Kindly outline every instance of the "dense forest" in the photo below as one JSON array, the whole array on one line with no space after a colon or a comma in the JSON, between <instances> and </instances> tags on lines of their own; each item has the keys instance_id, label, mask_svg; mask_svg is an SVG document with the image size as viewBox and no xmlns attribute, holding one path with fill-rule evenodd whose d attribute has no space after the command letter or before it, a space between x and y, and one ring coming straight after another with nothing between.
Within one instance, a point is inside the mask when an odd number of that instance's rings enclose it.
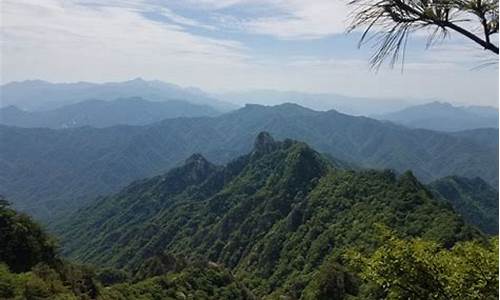
<instances>
[{"instance_id":1,"label":"dense forest","mask_svg":"<svg viewBox=\"0 0 500 300\"><path fill-rule=\"evenodd\" d=\"M0 299L188 299L254 299L250 292L241 284L236 281L229 271L220 266L195 258L189 260L164 256L149 260L134 272L126 272L111 268L102 268L75 264L61 258L54 240L36 223L28 216L17 212L9 207L8 202L2 198L0 205L0 282Z\"/></svg>"},{"instance_id":2,"label":"dense forest","mask_svg":"<svg viewBox=\"0 0 500 300\"><path fill-rule=\"evenodd\" d=\"M494 187L498 180L498 143L491 137L498 133L497 128L485 132L460 132L451 134L421 129L412 129L364 117L356 117L333 111L322 112L311 110L292 103L274 106L251 105L216 117L182 118L168 119L161 122L143 126L117 126L102 128L83 127L58 130L43 128L24 128L0 126L0 139L4 141L0 155L0 193L9 197L16 207L48 222L85 205L97 196L117 192L132 181L161 174L178 165L193 153L200 153L212 162L224 164L252 150L252 141L259 131L267 131L280 139L290 138L306 142L319 151L340 160L364 168L390 168L402 173L409 169L420 180L427 183L446 176L480 177Z\"/></svg>"},{"instance_id":3,"label":"dense forest","mask_svg":"<svg viewBox=\"0 0 500 300\"><path fill-rule=\"evenodd\" d=\"M489 185L480 178L467 178L455 176L449 176L430 183L429 187L438 198L442 198L453 206L457 213L459 213L469 222L478 226L483 232L491 234L498 234L498 202L499 196L498 191Z\"/></svg>"},{"instance_id":4,"label":"dense forest","mask_svg":"<svg viewBox=\"0 0 500 300\"><path fill-rule=\"evenodd\" d=\"M107 283L114 283L102 295L132 299L144 294L144 299L168 298L172 280L187 298L206 299L218 295L224 299L340 299L426 299L495 299L498 287L498 240L486 235L454 211L452 203L437 196L409 172L399 175L391 171L351 170L335 166L326 158L303 143L290 140L276 141L266 132L257 136L253 150L223 166L214 165L198 154L192 156L181 166L159 176L134 182L117 194L105 197L69 216L55 227L63 245L62 253L73 261L108 270ZM202 287L201 291L187 288ZM205 271L219 274L209 276ZM219 278L214 283L208 279Z\"/></svg>"},{"instance_id":5,"label":"dense forest","mask_svg":"<svg viewBox=\"0 0 500 300\"><path fill-rule=\"evenodd\" d=\"M0 271L0 300L499 300L500 253L499 246L499 59L499 0L92 0L0 0Z\"/></svg>"}]
</instances>

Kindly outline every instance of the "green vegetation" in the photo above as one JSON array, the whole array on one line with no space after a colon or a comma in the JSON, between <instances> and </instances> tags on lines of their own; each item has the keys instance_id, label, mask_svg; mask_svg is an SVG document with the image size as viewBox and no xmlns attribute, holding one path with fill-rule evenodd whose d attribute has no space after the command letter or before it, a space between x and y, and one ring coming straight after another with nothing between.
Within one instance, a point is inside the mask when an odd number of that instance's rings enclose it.
<instances>
[{"instance_id":1,"label":"green vegetation","mask_svg":"<svg viewBox=\"0 0 500 300\"><path fill-rule=\"evenodd\" d=\"M367 282L366 288L361 294L368 299L459 299L463 300L476 299L498 299L498 238L493 238L488 242L479 243L470 241L457 243L450 249L444 248L436 242L419 239L404 240L396 237L393 233L386 232L382 246L370 256L366 257L359 253L350 253L348 257L358 269L361 278Z\"/></svg>"},{"instance_id":2,"label":"green vegetation","mask_svg":"<svg viewBox=\"0 0 500 300\"><path fill-rule=\"evenodd\" d=\"M9 208L6 200L2 198L0 204L0 299L94 299L97 295L97 286L93 278L93 271L87 268L67 263L58 258L54 241L35 223L26 215L20 214Z\"/></svg>"},{"instance_id":3,"label":"green vegetation","mask_svg":"<svg viewBox=\"0 0 500 300\"><path fill-rule=\"evenodd\" d=\"M457 212L463 216L466 221L477 226L485 233L494 234L498 234L498 207L499 196L498 191L478 177L472 179L455 176L449 176L430 183L429 187L437 196L449 202Z\"/></svg>"},{"instance_id":4,"label":"green vegetation","mask_svg":"<svg viewBox=\"0 0 500 300\"><path fill-rule=\"evenodd\" d=\"M56 226L64 244L64 253L79 262L120 269L131 274L132 282L114 285L108 295L133 298L141 294L144 298L191 297L184 291L185 287L199 287L198 295L209 299L240 292L240 298L248 294L239 288L244 284L257 298L269 299L365 299L366 293L378 280L366 276L363 267L353 272L350 260L346 260L346 253L355 252L368 259L388 249L385 241L380 239L379 224L388 227L405 241L418 238L441 249L460 249L480 242L462 243L473 240L485 242L485 237L479 231L468 225L453 210L449 204L439 200L408 171L399 177L392 171L352 171L333 167L329 161L303 143L290 140L275 142L268 133L260 133L250 154L241 157L222 167L211 164L200 155L194 155L182 166L160 176L135 182L115 195L99 199L89 207L82 209ZM234 284L225 280L231 277L224 271L218 275L191 270L189 262L194 257L200 257L214 267L225 266L234 274ZM456 270L456 276L469 276L473 284L477 283L475 275L464 267ZM169 291L174 285L184 296ZM200 273L201 278L194 278L190 275L196 273ZM452 250L450 255L455 255L459 250ZM480 295L492 295L489 290ZM177 259L186 256L186 260Z\"/></svg>"},{"instance_id":5,"label":"green vegetation","mask_svg":"<svg viewBox=\"0 0 500 300\"><path fill-rule=\"evenodd\" d=\"M354 117L333 111L317 112L292 104L284 104L272 107L253 105L216 117L185 118L171 119L147 126L118 126L98 129L90 127L59 130L33 128L29 129L0 126L0 138L2 145L0 156L0 192L9 197L17 208L44 219L55 218L84 206L97 196L117 191L134 180L161 174L178 165L191 154L199 152L215 163L225 163L251 150L251 140L259 131L267 130L280 139L291 138L307 142L319 152L328 154L342 161L354 164L362 168L391 168L401 173L410 168L418 179L427 182L451 175L470 177L480 177L490 184L496 185L498 181L498 145L494 146L466 136L411 129L363 117Z\"/></svg>"},{"instance_id":6,"label":"green vegetation","mask_svg":"<svg viewBox=\"0 0 500 300\"><path fill-rule=\"evenodd\" d=\"M206 264L196 263L176 273L168 273L167 275L154 277L135 283L124 283L115 285L108 289L104 289L102 293L102 299L168 299L199 299L203 300L236 299L254 299L251 293L242 285L235 281L230 272L214 264Z\"/></svg>"},{"instance_id":7,"label":"green vegetation","mask_svg":"<svg viewBox=\"0 0 500 300\"><path fill-rule=\"evenodd\" d=\"M41 262L34 267L29 272L21 273L17 273L11 272L5 264L0 263L0 299L95 299L98 295L98 288L94 280L92 271L81 267L65 264L55 268Z\"/></svg>"},{"instance_id":8,"label":"green vegetation","mask_svg":"<svg viewBox=\"0 0 500 300\"><path fill-rule=\"evenodd\" d=\"M230 272L218 265L201 261L182 261L178 259L169 258L174 261L175 268L166 268L162 270L158 268L158 260L145 262L132 276L125 271L108 268L97 270L90 267L77 265L61 260L56 253L56 248L52 240L45 234L43 230L26 215L20 214L9 208L6 202L2 199L0 207L1 236L0 251L0 299L104 299L240 299L254 299L251 293L241 284L235 281ZM157 269L151 270L152 262ZM159 260L166 261L165 257Z\"/></svg>"},{"instance_id":9,"label":"green vegetation","mask_svg":"<svg viewBox=\"0 0 500 300\"><path fill-rule=\"evenodd\" d=\"M24 214L19 214L9 208L9 203L0 195L0 239L2 246L0 249L0 261L8 265L10 269L16 272L23 272L28 270L41 261L53 264L55 261L55 242L49 238L39 225L33 222L30 217Z\"/></svg>"}]
</instances>

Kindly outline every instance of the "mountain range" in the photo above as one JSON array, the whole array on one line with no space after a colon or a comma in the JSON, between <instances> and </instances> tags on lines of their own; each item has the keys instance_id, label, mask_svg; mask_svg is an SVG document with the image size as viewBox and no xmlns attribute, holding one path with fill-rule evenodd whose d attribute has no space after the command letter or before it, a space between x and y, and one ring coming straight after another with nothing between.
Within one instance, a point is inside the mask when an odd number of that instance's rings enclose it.
<instances>
[{"instance_id":1,"label":"mountain range","mask_svg":"<svg viewBox=\"0 0 500 300\"><path fill-rule=\"evenodd\" d=\"M252 300L256 299L242 283L237 282L230 272L223 267L193 258L189 260L165 255L160 256L144 261L140 268L131 273L111 268L76 264L59 255L59 249L51 236L38 224L29 217L10 208L7 200L0 198L0 269L0 299L98 299L102 300L145 299L205 299L209 300L228 299Z\"/></svg>"},{"instance_id":2,"label":"mountain range","mask_svg":"<svg viewBox=\"0 0 500 300\"><path fill-rule=\"evenodd\" d=\"M138 109L138 117L130 114L130 108L124 105L123 110L132 118L131 123L113 122L113 115L121 113L117 104L107 106L97 120L82 121L82 118L90 118L87 113L101 110L105 105L96 100L109 101L120 99L141 98L146 101L161 102L169 102L171 112L165 113L165 107L157 105L160 111L164 112L165 118L204 115L203 110L209 110L205 115L213 115L211 111L226 112L239 108L247 104L278 105L285 103L294 103L310 109L321 111L335 110L347 114L369 116L381 120L386 120L413 128L419 128L443 131L457 131L481 128L498 128L498 108L483 106L457 106L444 102L436 102L414 105L425 101L421 99L393 99L356 97L330 93L311 93L292 91L256 90L210 94L197 88L184 88L177 85L156 80L147 81L140 78L135 79L121 82L97 83L84 82L70 83L53 83L37 80L8 83L0 86L0 96L2 124L26 127L36 126L56 128L62 122L64 127L74 119L87 125L94 126L92 121L99 127L117 124L144 124L148 120L155 122L163 114L155 114L151 117L151 109L155 104L143 104L148 109ZM185 109L190 105L202 105L202 107L192 106L192 114ZM109 112L110 121L105 120L105 112Z\"/></svg>"},{"instance_id":3,"label":"mountain range","mask_svg":"<svg viewBox=\"0 0 500 300\"><path fill-rule=\"evenodd\" d=\"M214 165L199 154L192 155L180 166L160 176L134 182L118 193L98 200L66 218L57 225L57 231L63 242L64 253L76 261L131 271L141 267L145 261L165 254L199 256L218 265L226 266L256 297L264 299L343 299L365 290L346 267L345 253L355 248L366 254L379 247L377 228L386 226L398 234L408 238L415 237L432 240L449 247L460 241L481 238L481 233L468 225L447 205L438 200L409 172L398 176L392 171L359 171L341 170L331 166L325 158L305 144L288 139L277 143L267 132L258 134L250 153L237 158L223 166Z\"/></svg>"},{"instance_id":4,"label":"mountain range","mask_svg":"<svg viewBox=\"0 0 500 300\"><path fill-rule=\"evenodd\" d=\"M360 300L395 298L414 299L468 299L471 294L478 299L494 299L498 291L498 238L489 238L454 212L444 193L438 198L409 172L399 175L389 170L350 170L340 168L304 143L288 139L276 141L265 131L257 135L251 151L222 166L211 163L200 154L193 154L181 165L159 176L134 182L117 193L95 200L73 213L60 218L53 228L63 245L61 250L48 233L28 216L12 209L4 197L0 198L0 299L185 299L218 300L294 299L313 300L323 299ZM478 179L463 181L455 177L441 181L440 188L452 181L454 186L476 185Z\"/></svg>"},{"instance_id":5,"label":"mountain range","mask_svg":"<svg viewBox=\"0 0 500 300\"><path fill-rule=\"evenodd\" d=\"M69 83L54 83L38 80L33 80L18 82L13 82L5 84L0 87L0 102L2 107L15 106L23 110L32 111L37 111L52 110L67 105L93 99L106 100L114 100L120 98L130 98L139 97L149 101L166 101L171 100L186 101L191 103L210 106L217 110L226 111L236 108L236 106L216 99L197 88L184 88L176 85L155 80L151 81L147 81L140 78L137 78L132 80L120 82L98 83L83 82Z\"/></svg>"},{"instance_id":6,"label":"mountain range","mask_svg":"<svg viewBox=\"0 0 500 300\"><path fill-rule=\"evenodd\" d=\"M330 93L311 93L292 91L262 90L244 91L220 93L214 95L216 98L242 106L246 104L273 105L279 105L285 103L293 103L315 110L321 111L336 110L340 112L352 115L363 115L382 114L405 108L420 100L416 100L373 98L356 97Z\"/></svg>"},{"instance_id":7,"label":"mountain range","mask_svg":"<svg viewBox=\"0 0 500 300\"><path fill-rule=\"evenodd\" d=\"M493 186L498 186L498 146L485 145L468 136L454 135L419 129L412 129L363 117L355 117L332 111L318 112L292 104L284 104L277 106L248 105L241 109L215 117L178 118L144 126L118 126L103 128L82 127L59 130L0 126L0 138L3 142L0 158L0 193L6 196L20 209L32 213L38 217L49 219L64 211L69 211L81 206L94 197L116 191L134 180L160 174L177 165L193 153L200 153L215 163L224 163L250 150L252 146L250 141L261 131L268 131L279 139L290 138L305 141L319 151L348 164L354 164L361 168L390 168L400 173L410 169L421 181L428 182L452 175L471 177L480 177Z\"/></svg>"},{"instance_id":8,"label":"mountain range","mask_svg":"<svg viewBox=\"0 0 500 300\"><path fill-rule=\"evenodd\" d=\"M32 112L21 110L15 106L11 106L0 108L0 124L12 126L23 127L67 128L87 126L98 127L106 127L123 124L126 125L144 125L157 122L168 118L206 116L214 116L221 113L211 106L195 104L186 101L172 100L158 102L148 101L137 97L135 98L126 98L106 101L102 100L87 100L73 104L66 105L52 110L36 111Z\"/></svg>"},{"instance_id":9,"label":"mountain range","mask_svg":"<svg viewBox=\"0 0 500 300\"><path fill-rule=\"evenodd\" d=\"M386 120L407 126L413 128L420 128L443 131L457 131L481 128L498 128L499 124L499 116L498 109L492 107L474 106L453 106L452 104L441 102L432 102L423 105L411 106L395 112L379 115L375 115L374 117L381 120Z\"/></svg>"}]
</instances>

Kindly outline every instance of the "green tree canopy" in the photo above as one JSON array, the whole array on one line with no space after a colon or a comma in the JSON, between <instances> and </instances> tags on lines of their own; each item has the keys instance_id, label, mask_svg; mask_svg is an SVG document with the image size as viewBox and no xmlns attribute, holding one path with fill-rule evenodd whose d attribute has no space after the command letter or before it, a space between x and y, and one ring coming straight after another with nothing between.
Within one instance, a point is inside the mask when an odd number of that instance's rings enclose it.
<instances>
[{"instance_id":1,"label":"green tree canopy","mask_svg":"<svg viewBox=\"0 0 500 300\"><path fill-rule=\"evenodd\" d=\"M360 273L360 277L367 282L366 288L363 292L365 297L372 299L459 299L463 300L472 299L498 299L498 238L496 237L486 242L471 241L459 242L452 249L447 249L435 242L419 239L403 240L389 233L384 244L370 256L366 257L356 252L351 252L347 256Z\"/></svg>"}]
</instances>

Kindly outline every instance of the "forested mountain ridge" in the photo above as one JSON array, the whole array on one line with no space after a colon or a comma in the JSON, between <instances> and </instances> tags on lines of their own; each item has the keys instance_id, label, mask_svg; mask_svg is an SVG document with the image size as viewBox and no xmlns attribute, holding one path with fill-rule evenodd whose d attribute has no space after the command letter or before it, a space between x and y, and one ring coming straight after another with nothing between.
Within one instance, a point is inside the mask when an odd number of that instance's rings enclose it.
<instances>
[{"instance_id":1,"label":"forested mountain ridge","mask_svg":"<svg viewBox=\"0 0 500 300\"><path fill-rule=\"evenodd\" d=\"M48 235L44 230L27 215L21 214L8 207L8 202L1 196L0 204L0 299L46 299L53 298L56 294L65 299L94 299L97 295L97 287L87 269L64 263L57 255L55 240Z\"/></svg>"},{"instance_id":2,"label":"forested mountain ridge","mask_svg":"<svg viewBox=\"0 0 500 300\"><path fill-rule=\"evenodd\" d=\"M140 268L129 273L120 270L90 266L77 265L59 257L57 247L53 239L36 223L27 215L21 214L10 208L5 200L1 197L0 202L0 278L0 299L100 299L104 300L117 299L214 299L255 299L255 297L224 268L204 261L194 259L188 260L167 256L156 257L143 263Z\"/></svg>"},{"instance_id":3,"label":"forested mountain ridge","mask_svg":"<svg viewBox=\"0 0 500 300\"><path fill-rule=\"evenodd\" d=\"M272 107L249 105L239 110L216 117L183 118L171 119L147 126L119 126L97 129L87 127L61 130L37 129L28 129L0 126L0 138L3 142L0 158L0 191L11 199L18 208L28 211L40 217L48 218L55 212L72 210L97 195L115 191L134 180L159 174L175 166L193 153L200 153L215 163L224 163L250 150L252 140L259 131L266 130L280 139L289 138L305 141L321 152L363 168L391 168L401 173L410 168L418 178L426 182L450 175L456 175L470 177L479 176L491 184L496 184L498 176L498 147L484 146L467 137L454 136L426 130L415 130L362 117L355 117L332 111L319 113L290 103Z\"/></svg>"},{"instance_id":4,"label":"forested mountain ridge","mask_svg":"<svg viewBox=\"0 0 500 300\"><path fill-rule=\"evenodd\" d=\"M344 295L356 292L348 286L355 284L343 270L343 256L347 250L352 248L368 253L377 247L377 224L383 224L405 237L421 237L450 247L458 241L481 237L480 233L468 225L447 205L433 198L432 194L409 172L397 177L392 171L352 171L335 169L319 154L303 143L287 140L276 142L266 133L260 133L251 153L234 160L224 167L215 166L198 154L187 160L186 164L160 176L135 182L117 194L100 199L90 206L82 209L57 226L64 245L65 253L79 261L133 270L141 265L143 261L165 252L176 254L190 253L227 266L258 296L273 299L282 296L309 299L323 299L313 295L324 294L325 300L335 292ZM344 278L332 291L317 281L325 273Z\"/></svg>"},{"instance_id":5,"label":"forested mountain ridge","mask_svg":"<svg viewBox=\"0 0 500 300\"><path fill-rule=\"evenodd\" d=\"M450 176L435 181L429 184L430 190L438 196L450 202L456 211L472 224L477 225L483 232L491 234L498 234L498 220L499 196L498 191L478 177L474 178L466 178L455 176Z\"/></svg>"},{"instance_id":6,"label":"forested mountain ridge","mask_svg":"<svg viewBox=\"0 0 500 300\"><path fill-rule=\"evenodd\" d=\"M0 123L5 125L23 127L38 127L60 129L86 126L97 127L107 127L115 125L143 125L157 122L168 118L206 116L214 116L221 113L210 106L194 104L186 101L174 100L156 102L148 101L138 97L132 98L123 98L105 101L103 100L88 100L60 107L53 110L34 112L23 111L14 106L9 106L4 108L0 108Z\"/></svg>"}]
</instances>

